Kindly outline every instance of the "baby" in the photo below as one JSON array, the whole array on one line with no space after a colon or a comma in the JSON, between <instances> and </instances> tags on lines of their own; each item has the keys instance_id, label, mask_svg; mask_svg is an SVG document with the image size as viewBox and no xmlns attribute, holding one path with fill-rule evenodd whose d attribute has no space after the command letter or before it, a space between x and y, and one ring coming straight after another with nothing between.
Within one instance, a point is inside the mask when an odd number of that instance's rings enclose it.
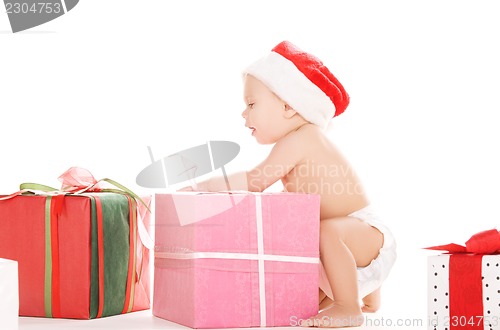
<instances>
[{"instance_id":1,"label":"baby","mask_svg":"<svg viewBox=\"0 0 500 330\"><path fill-rule=\"evenodd\" d=\"M265 160L250 171L232 174L226 178L215 177L198 184L197 190L219 191L227 190L226 181L232 190L263 191L280 179L286 192L320 194L320 255L319 314L301 322L303 326L333 327L360 326L363 322L363 312L375 312L380 306L380 288L396 259L396 244L390 231L382 224L373 211L360 181L351 166L338 149L325 135L323 131L330 119L342 113L349 103L349 97L340 83L323 63L313 55L304 52L286 40L275 46L268 55L252 64L244 72L244 99L246 107L242 114L246 125L259 143L275 145Z\"/></svg>"}]
</instances>

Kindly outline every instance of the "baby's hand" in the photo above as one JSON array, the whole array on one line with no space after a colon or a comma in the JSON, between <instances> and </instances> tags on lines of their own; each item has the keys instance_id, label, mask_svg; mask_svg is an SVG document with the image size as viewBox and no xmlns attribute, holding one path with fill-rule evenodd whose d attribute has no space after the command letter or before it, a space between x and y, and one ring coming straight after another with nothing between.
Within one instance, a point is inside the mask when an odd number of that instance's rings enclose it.
<instances>
[{"instance_id":1,"label":"baby's hand","mask_svg":"<svg viewBox=\"0 0 500 330\"><path fill-rule=\"evenodd\" d=\"M189 186L185 186L187 187L184 187L176 191L196 191L192 188L194 187Z\"/></svg>"}]
</instances>

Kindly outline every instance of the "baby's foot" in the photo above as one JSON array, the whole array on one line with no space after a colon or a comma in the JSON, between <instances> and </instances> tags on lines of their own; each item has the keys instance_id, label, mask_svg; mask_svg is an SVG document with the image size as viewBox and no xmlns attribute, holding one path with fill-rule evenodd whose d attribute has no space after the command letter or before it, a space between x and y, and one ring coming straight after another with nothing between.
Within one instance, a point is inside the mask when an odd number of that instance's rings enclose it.
<instances>
[{"instance_id":1,"label":"baby's foot","mask_svg":"<svg viewBox=\"0 0 500 330\"><path fill-rule=\"evenodd\" d=\"M369 313L373 313L377 311L380 307L381 303L381 299L380 288L378 288L378 289L368 295L362 299L363 303L362 310L362 312Z\"/></svg>"},{"instance_id":2,"label":"baby's foot","mask_svg":"<svg viewBox=\"0 0 500 330\"><path fill-rule=\"evenodd\" d=\"M380 306L381 305L372 305L365 303L364 303L361 309L363 313L373 313L377 312Z\"/></svg>"},{"instance_id":3,"label":"baby's foot","mask_svg":"<svg viewBox=\"0 0 500 330\"><path fill-rule=\"evenodd\" d=\"M363 325L364 318L361 310L359 305L351 307L344 306L334 302L332 307L329 308L322 311L317 315L306 320L302 321L300 325L304 327L327 327L331 328L348 327L355 327Z\"/></svg>"},{"instance_id":4,"label":"baby's foot","mask_svg":"<svg viewBox=\"0 0 500 330\"><path fill-rule=\"evenodd\" d=\"M319 306L319 310L321 313L321 311L329 308L332 307L333 304L333 300L328 297L326 297L320 302Z\"/></svg>"}]
</instances>

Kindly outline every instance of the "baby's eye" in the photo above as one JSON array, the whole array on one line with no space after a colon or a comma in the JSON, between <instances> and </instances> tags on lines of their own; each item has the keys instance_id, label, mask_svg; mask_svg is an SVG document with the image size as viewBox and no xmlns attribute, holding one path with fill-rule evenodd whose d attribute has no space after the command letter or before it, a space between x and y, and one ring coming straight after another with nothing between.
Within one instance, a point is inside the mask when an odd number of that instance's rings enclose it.
<instances>
[{"instance_id":1,"label":"baby's eye","mask_svg":"<svg viewBox=\"0 0 500 330\"><path fill-rule=\"evenodd\" d=\"M250 103L249 102L248 107L252 109L254 105L254 103Z\"/></svg>"}]
</instances>

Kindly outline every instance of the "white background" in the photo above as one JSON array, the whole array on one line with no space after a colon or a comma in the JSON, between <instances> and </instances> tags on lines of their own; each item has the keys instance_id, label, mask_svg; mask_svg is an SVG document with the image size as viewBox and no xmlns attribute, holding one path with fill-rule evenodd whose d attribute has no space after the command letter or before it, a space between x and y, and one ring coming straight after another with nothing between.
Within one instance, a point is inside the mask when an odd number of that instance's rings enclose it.
<instances>
[{"instance_id":1,"label":"white background","mask_svg":"<svg viewBox=\"0 0 500 330\"><path fill-rule=\"evenodd\" d=\"M24 32L12 34L7 16L2 10L0 16L0 194L15 192L21 182L36 182L59 187L57 177L72 165L87 168L98 178L109 177L139 192L155 192L136 186L135 177L150 161L147 146L151 145L157 158L212 140L232 140L242 145L240 155L225 168L228 172L250 168L264 158L271 147L257 144L244 126L241 70L285 39L318 56L342 82L351 97L351 103L346 112L334 120L328 134L341 148L363 180L372 200L394 233L399 244L399 260L384 289L382 313L424 319L426 310L426 252L420 248L449 242L463 243L475 232L496 227L500 220L497 208L500 182L499 131L500 50L498 46L500 23L493 1L236 1L84 0L63 17Z\"/></svg>"}]
</instances>

